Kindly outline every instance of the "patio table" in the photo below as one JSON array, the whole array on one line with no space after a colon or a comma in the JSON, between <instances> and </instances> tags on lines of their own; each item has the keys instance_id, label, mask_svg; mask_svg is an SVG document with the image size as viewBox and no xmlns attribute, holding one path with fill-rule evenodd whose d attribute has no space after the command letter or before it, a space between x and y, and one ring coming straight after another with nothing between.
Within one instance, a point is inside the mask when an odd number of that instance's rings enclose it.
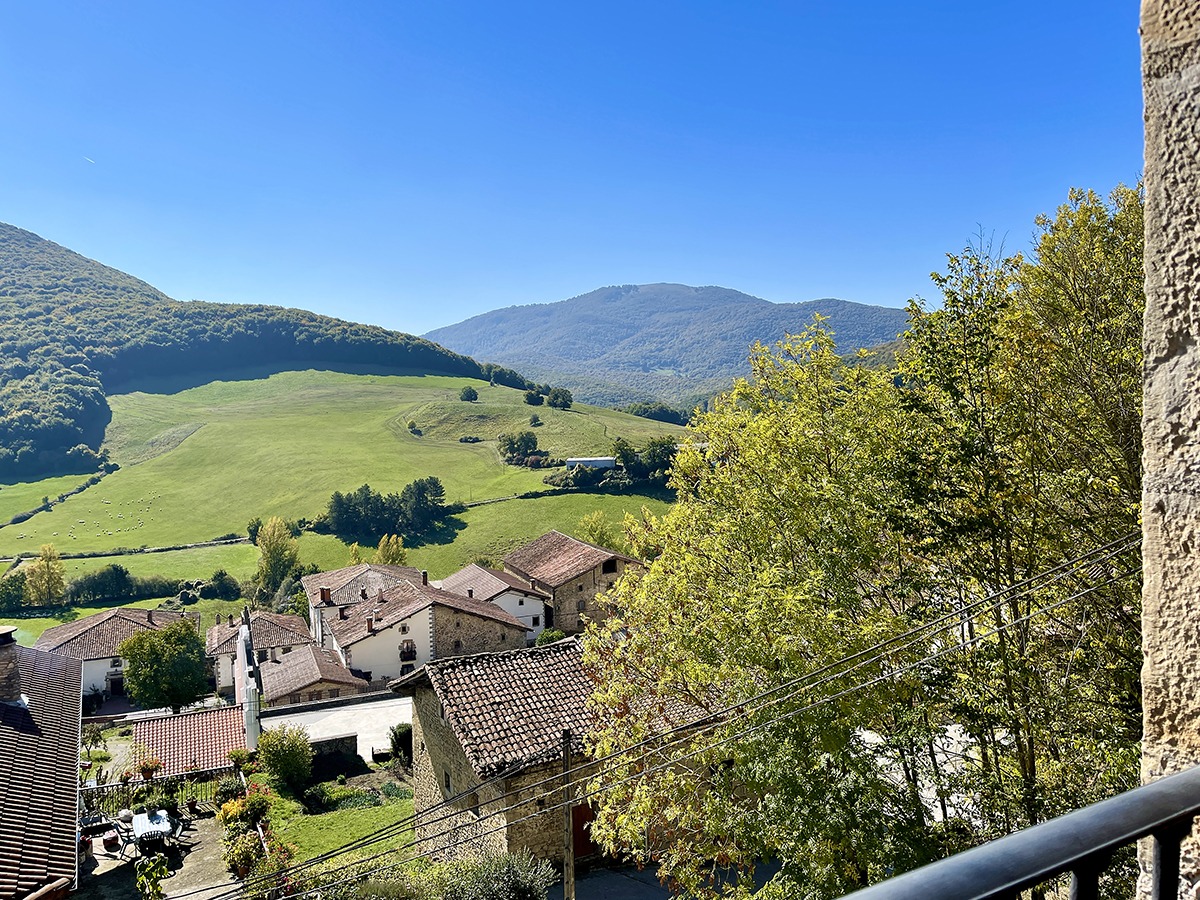
<instances>
[{"instance_id":1,"label":"patio table","mask_svg":"<svg viewBox=\"0 0 1200 900\"><path fill-rule=\"evenodd\" d=\"M166 810L159 810L154 813L141 813L133 815L132 826L134 838L140 850L146 845L156 845L160 848L172 831L173 824Z\"/></svg>"}]
</instances>

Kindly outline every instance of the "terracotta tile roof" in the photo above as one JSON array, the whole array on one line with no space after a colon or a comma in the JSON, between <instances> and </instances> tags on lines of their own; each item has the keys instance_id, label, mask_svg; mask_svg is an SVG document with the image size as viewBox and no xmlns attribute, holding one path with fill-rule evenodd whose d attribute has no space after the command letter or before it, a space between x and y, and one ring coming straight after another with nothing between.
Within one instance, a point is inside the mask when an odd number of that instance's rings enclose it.
<instances>
[{"instance_id":1,"label":"terracotta tile roof","mask_svg":"<svg viewBox=\"0 0 1200 900\"><path fill-rule=\"evenodd\" d=\"M256 650L310 643L313 639L306 622L300 616L263 611L252 611L250 615L252 644ZM219 623L208 629L206 639L206 653L211 656L234 653L241 618L234 617L233 624Z\"/></svg>"},{"instance_id":2,"label":"terracotta tile roof","mask_svg":"<svg viewBox=\"0 0 1200 900\"><path fill-rule=\"evenodd\" d=\"M262 663L259 667L262 677L264 699L272 702L320 683L341 684L356 688L366 687L368 682L351 674L350 670L343 665L335 652L310 645L301 646L273 661Z\"/></svg>"},{"instance_id":3,"label":"terracotta tile roof","mask_svg":"<svg viewBox=\"0 0 1200 900\"><path fill-rule=\"evenodd\" d=\"M245 728L243 708L239 705L188 712L156 719L135 721L133 728L133 744L144 744L164 765L159 775L183 774L193 768L200 769L218 768L229 765L228 754L230 750L245 747Z\"/></svg>"},{"instance_id":4,"label":"terracotta tile roof","mask_svg":"<svg viewBox=\"0 0 1200 900\"><path fill-rule=\"evenodd\" d=\"M416 613L435 604L453 609L466 614L489 619L524 631L526 626L510 614L493 604L452 593L427 584L402 580L393 588L371 598L345 608L346 619L333 618L326 621L339 646L344 648L360 641L379 631L389 628ZM374 632L367 630L368 617L374 617Z\"/></svg>"},{"instance_id":5,"label":"terracotta tile roof","mask_svg":"<svg viewBox=\"0 0 1200 900\"><path fill-rule=\"evenodd\" d=\"M402 581L422 582L422 571L407 566L379 565L368 563L361 563L332 571L302 576L301 582L311 605L316 606L344 605L362 600L362 592L366 591L368 597L374 597L381 590L387 590ZM320 602L320 590L323 586L330 589L331 599L327 605Z\"/></svg>"},{"instance_id":6,"label":"terracotta tile roof","mask_svg":"<svg viewBox=\"0 0 1200 900\"><path fill-rule=\"evenodd\" d=\"M180 613L157 609L151 610L132 607L118 607L46 629L35 643L36 649L57 653L81 660L99 659L117 656L117 648L126 638L148 630L157 630L185 618L198 624L198 617L192 613Z\"/></svg>"},{"instance_id":7,"label":"terracotta tile roof","mask_svg":"<svg viewBox=\"0 0 1200 900\"><path fill-rule=\"evenodd\" d=\"M446 719L480 779L561 758L562 731L568 727L573 733L573 753L584 753L583 740L591 721L586 703L594 688L584 672L579 641L571 638L544 646L437 660L393 683L392 690L411 696L420 686L431 686L446 713Z\"/></svg>"},{"instance_id":8,"label":"terracotta tile roof","mask_svg":"<svg viewBox=\"0 0 1200 900\"><path fill-rule=\"evenodd\" d=\"M556 588L612 559L619 559L633 564L638 561L617 552L579 540L557 531L551 531L536 540L510 553L504 560L505 568L532 583L539 583Z\"/></svg>"},{"instance_id":9,"label":"terracotta tile roof","mask_svg":"<svg viewBox=\"0 0 1200 900\"><path fill-rule=\"evenodd\" d=\"M530 596L547 597L542 592L538 591L516 576L503 571L472 564L442 580L441 585L442 589L464 596L471 590L474 599L489 601L508 590L516 590Z\"/></svg>"},{"instance_id":10,"label":"terracotta tile roof","mask_svg":"<svg viewBox=\"0 0 1200 900\"><path fill-rule=\"evenodd\" d=\"M80 660L9 644L10 652L15 651L23 694L29 703L0 703L0 826L0 898L23 897L61 878L76 879L81 678Z\"/></svg>"}]
</instances>

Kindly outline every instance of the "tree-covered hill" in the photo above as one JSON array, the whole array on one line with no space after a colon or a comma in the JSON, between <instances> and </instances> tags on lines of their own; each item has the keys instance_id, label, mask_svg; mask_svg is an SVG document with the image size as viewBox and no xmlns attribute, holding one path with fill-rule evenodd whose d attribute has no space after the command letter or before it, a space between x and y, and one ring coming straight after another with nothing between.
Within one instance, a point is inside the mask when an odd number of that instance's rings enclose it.
<instances>
[{"instance_id":1,"label":"tree-covered hill","mask_svg":"<svg viewBox=\"0 0 1200 900\"><path fill-rule=\"evenodd\" d=\"M726 288L665 284L609 286L568 300L496 310L424 335L459 352L513 366L533 379L564 385L586 402L609 404L658 399L681 403L725 389L734 377L748 373L748 348L757 340L769 345L810 325L814 314L824 315L842 353L891 341L906 327L906 311L828 298L800 303L774 303Z\"/></svg>"},{"instance_id":2,"label":"tree-covered hill","mask_svg":"<svg viewBox=\"0 0 1200 900\"><path fill-rule=\"evenodd\" d=\"M186 374L201 382L250 366L279 370L319 366L464 375L524 388L525 380L510 370L484 365L416 336L281 307L174 301L148 284L21 229L0 222L0 481L88 468L101 462L98 449L111 416L105 394L116 386L132 390L149 379Z\"/></svg>"}]
</instances>

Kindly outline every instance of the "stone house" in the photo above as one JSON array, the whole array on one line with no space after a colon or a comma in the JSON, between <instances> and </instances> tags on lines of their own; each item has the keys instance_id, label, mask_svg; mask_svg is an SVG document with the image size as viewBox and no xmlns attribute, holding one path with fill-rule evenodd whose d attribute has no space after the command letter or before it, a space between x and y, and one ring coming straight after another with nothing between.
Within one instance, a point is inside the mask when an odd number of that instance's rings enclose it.
<instances>
[{"instance_id":1,"label":"stone house","mask_svg":"<svg viewBox=\"0 0 1200 900\"><path fill-rule=\"evenodd\" d=\"M533 588L548 595L554 612L554 626L568 634L579 633L587 620L602 620L606 614L596 601L596 596L611 587L629 565L641 565L639 561L609 549L581 541L557 531L551 531L534 541L514 551L504 558L504 569L521 579Z\"/></svg>"},{"instance_id":2,"label":"stone house","mask_svg":"<svg viewBox=\"0 0 1200 900\"><path fill-rule=\"evenodd\" d=\"M300 616L255 610L249 613L251 645L259 663L278 659L299 647L314 643L308 625ZM225 621L218 615L216 623L206 633L206 655L212 659L217 691L233 691L238 634L242 619L231 615Z\"/></svg>"},{"instance_id":3,"label":"stone house","mask_svg":"<svg viewBox=\"0 0 1200 900\"><path fill-rule=\"evenodd\" d=\"M404 581L422 582L422 572L412 567L361 563L335 570L303 576L301 582L308 600L310 631L317 644L328 649L331 645L326 625L330 618L339 616L339 610L365 600Z\"/></svg>"},{"instance_id":4,"label":"stone house","mask_svg":"<svg viewBox=\"0 0 1200 900\"><path fill-rule=\"evenodd\" d=\"M435 661L393 683L392 690L412 698L415 839L421 852L458 856L476 853L530 852L540 859L563 861L563 817L554 788L561 774L564 730L569 730L572 766L585 758L583 739L590 721L586 702L593 689L582 668L582 652L576 639L567 639L549 645ZM584 828L591 817L590 807L582 803L573 809L575 855L581 858L595 853Z\"/></svg>"},{"instance_id":5,"label":"stone house","mask_svg":"<svg viewBox=\"0 0 1200 900\"><path fill-rule=\"evenodd\" d=\"M82 664L78 659L17 646L14 626L0 627L0 820L3 824L3 835L0 839L0 898L38 897L53 900L65 898L78 881L79 761L82 684Z\"/></svg>"},{"instance_id":6,"label":"stone house","mask_svg":"<svg viewBox=\"0 0 1200 900\"><path fill-rule=\"evenodd\" d=\"M526 642L532 645L544 629L551 626L553 610L548 604L549 596L531 587L519 578L507 572L471 564L442 580L439 585L442 589L467 597L495 604L526 625Z\"/></svg>"},{"instance_id":7,"label":"stone house","mask_svg":"<svg viewBox=\"0 0 1200 900\"><path fill-rule=\"evenodd\" d=\"M118 656L117 649L124 640L144 631L157 630L184 619L199 627L199 619L195 614L125 607L119 607L46 629L34 645L36 649L54 653L82 661L82 692L101 691L110 696L124 696L124 660Z\"/></svg>"},{"instance_id":8,"label":"stone house","mask_svg":"<svg viewBox=\"0 0 1200 900\"><path fill-rule=\"evenodd\" d=\"M331 699L361 693L370 686L367 681L352 674L335 652L309 643L295 648L294 652L261 662L256 666L261 680L261 694L263 706L270 706Z\"/></svg>"},{"instance_id":9,"label":"stone house","mask_svg":"<svg viewBox=\"0 0 1200 900\"><path fill-rule=\"evenodd\" d=\"M526 625L496 605L442 590L428 584L424 572L416 583L401 579L394 586L358 603L337 606L325 621L326 638L345 666L367 680L392 679L418 668L434 659L525 646Z\"/></svg>"}]
</instances>

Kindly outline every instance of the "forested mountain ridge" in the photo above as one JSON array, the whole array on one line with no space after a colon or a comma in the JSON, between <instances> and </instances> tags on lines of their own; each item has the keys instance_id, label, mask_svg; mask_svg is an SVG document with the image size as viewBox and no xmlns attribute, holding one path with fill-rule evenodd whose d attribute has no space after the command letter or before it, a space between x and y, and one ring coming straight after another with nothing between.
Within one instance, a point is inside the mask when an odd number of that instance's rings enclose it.
<instances>
[{"instance_id":1,"label":"forested mountain ridge","mask_svg":"<svg viewBox=\"0 0 1200 900\"><path fill-rule=\"evenodd\" d=\"M428 333L424 336L456 351L517 367L529 377L569 387L583 401L607 404L659 399L682 404L727 388L734 377L747 374L749 347L757 340L769 345L808 326L816 313L826 317L842 353L893 341L906 326L906 310L864 305L834 298L795 303L775 303L723 287L695 287L678 284L608 286L567 300L499 309Z\"/></svg>"},{"instance_id":2,"label":"forested mountain ridge","mask_svg":"<svg viewBox=\"0 0 1200 900\"><path fill-rule=\"evenodd\" d=\"M412 335L282 307L173 300L150 285L15 226L0 223L0 480L43 475L67 469L79 471L102 462L97 452L111 416L105 394L116 385L132 389L142 379L185 374L209 381L226 372L251 366L285 369L319 365L356 371L368 366L397 370L469 376L524 388L526 380L512 371L480 363Z\"/></svg>"}]
</instances>

